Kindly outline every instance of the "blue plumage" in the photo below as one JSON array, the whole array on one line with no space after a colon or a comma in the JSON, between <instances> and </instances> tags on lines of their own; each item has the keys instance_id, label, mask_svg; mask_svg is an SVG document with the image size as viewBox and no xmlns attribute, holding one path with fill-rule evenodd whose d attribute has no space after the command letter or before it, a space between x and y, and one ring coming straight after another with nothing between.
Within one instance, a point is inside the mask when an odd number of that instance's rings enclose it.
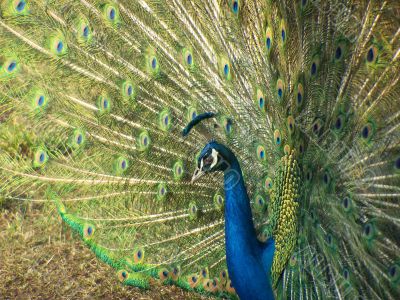
<instances>
[{"instance_id":1,"label":"blue plumage","mask_svg":"<svg viewBox=\"0 0 400 300\"><path fill-rule=\"evenodd\" d=\"M274 254L275 246L273 239L269 239L266 243L261 243L257 238L253 221L249 198L247 192L239 163L233 152L226 147L214 141L210 141L203 149L198 159L200 167L202 159L207 159L213 150L217 152L218 160L212 168L208 169L204 172L209 172L220 171L224 172L224 186L226 202L225 205L225 232L226 254L227 264L231 280L235 289L242 300L259 300L274 299L270 274ZM204 164L202 168L207 168Z\"/></svg>"},{"instance_id":2,"label":"blue plumage","mask_svg":"<svg viewBox=\"0 0 400 300\"><path fill-rule=\"evenodd\" d=\"M198 124L202 121L206 119L212 118L216 116L216 114L212 112L208 112L200 114L196 115L193 115L193 119L188 123L184 129L183 128L182 134L184 137L188 135L192 129L192 128Z\"/></svg>"}]
</instances>

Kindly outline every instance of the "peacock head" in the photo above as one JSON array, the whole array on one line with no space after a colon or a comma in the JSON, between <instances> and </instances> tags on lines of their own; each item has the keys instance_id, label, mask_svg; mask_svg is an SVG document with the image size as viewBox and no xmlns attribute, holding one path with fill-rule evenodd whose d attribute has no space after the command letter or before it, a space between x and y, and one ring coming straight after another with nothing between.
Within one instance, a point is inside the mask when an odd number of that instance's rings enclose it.
<instances>
[{"instance_id":1,"label":"peacock head","mask_svg":"<svg viewBox=\"0 0 400 300\"><path fill-rule=\"evenodd\" d=\"M197 167L193 174L192 181L193 182L198 179L202 176L208 173L219 171L224 172L229 169L231 165L236 159L233 153L227 147L212 140L204 146L200 154L197 161Z\"/></svg>"}]
</instances>

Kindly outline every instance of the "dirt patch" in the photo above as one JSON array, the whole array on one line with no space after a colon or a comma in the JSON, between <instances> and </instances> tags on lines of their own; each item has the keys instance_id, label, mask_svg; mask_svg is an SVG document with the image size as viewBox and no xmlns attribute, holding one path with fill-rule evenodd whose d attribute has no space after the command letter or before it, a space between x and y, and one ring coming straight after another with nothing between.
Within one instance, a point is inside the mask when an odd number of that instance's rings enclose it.
<instances>
[{"instance_id":1,"label":"dirt patch","mask_svg":"<svg viewBox=\"0 0 400 300\"><path fill-rule=\"evenodd\" d=\"M0 298L5 299L210 299L196 294L186 292L173 286L158 286L148 290L143 290L122 285L117 279L114 269L96 259L95 255L76 238L72 235L71 231L61 222L55 212L46 212L41 208L34 208L30 205L20 205L12 208L8 205L6 209L0 207Z\"/></svg>"}]
</instances>

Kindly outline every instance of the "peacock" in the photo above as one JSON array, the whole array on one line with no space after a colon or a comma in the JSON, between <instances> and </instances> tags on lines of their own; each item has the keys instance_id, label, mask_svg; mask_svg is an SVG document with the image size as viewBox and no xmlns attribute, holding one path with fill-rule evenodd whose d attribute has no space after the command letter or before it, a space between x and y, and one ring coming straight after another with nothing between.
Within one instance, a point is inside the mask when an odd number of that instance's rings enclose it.
<instances>
[{"instance_id":1,"label":"peacock","mask_svg":"<svg viewBox=\"0 0 400 300\"><path fill-rule=\"evenodd\" d=\"M118 282L145 289L155 285L174 285L191 292L224 299L400 299L400 2L388 0L262 0L0 0L0 197L12 201L43 202L69 226L98 259L109 265Z\"/></svg>"}]
</instances>

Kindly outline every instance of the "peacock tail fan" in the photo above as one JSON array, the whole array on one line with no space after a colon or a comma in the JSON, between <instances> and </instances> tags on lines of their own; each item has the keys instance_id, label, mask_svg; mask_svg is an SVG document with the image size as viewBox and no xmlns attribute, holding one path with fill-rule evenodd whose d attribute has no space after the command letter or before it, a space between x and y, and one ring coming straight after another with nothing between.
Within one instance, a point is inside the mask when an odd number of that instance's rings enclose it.
<instances>
[{"instance_id":1,"label":"peacock tail fan","mask_svg":"<svg viewBox=\"0 0 400 300\"><path fill-rule=\"evenodd\" d=\"M306 299L329 298L400 299L400 89L399 78L400 36L399 1L332 1L314 0L288 1L200 0L112 1L54 1L5 0L0 2L0 195L10 200L41 201L55 206L64 222L75 231L98 258L111 266L121 283L146 288L154 284L171 284L202 294L233 299L237 297L227 270L225 248L223 175L217 173L192 183L191 178L200 150L212 137L231 149L239 160L250 199L257 233L262 241L272 236L277 244L270 275L277 298ZM190 133L183 137L182 131L203 112L216 112L212 119L189 129Z\"/></svg>"}]
</instances>

